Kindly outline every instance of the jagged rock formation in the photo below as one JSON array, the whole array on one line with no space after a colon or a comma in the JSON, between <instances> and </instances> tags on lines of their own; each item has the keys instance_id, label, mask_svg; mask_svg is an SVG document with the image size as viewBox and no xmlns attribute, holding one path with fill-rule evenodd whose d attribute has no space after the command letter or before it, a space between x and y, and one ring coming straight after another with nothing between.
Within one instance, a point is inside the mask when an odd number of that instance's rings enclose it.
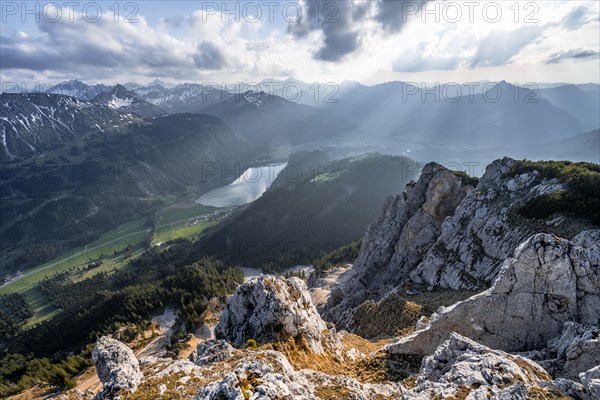
<instances>
[{"instance_id":1,"label":"jagged rock formation","mask_svg":"<svg viewBox=\"0 0 600 400\"><path fill-rule=\"evenodd\" d=\"M235 349L222 339L200 343L188 361L145 357L138 362L126 346L106 337L100 340L93 356L105 390L98 398L111 397L117 390L122 398L175 398L204 400L287 399L315 399L348 398L364 400L390 398L406 400L444 398L487 399L503 400L558 397L566 395L583 400L592 400L599 387L598 369L582 371L580 383L567 379L553 380L543 367L524 357L492 349L452 331L426 355L417 371L407 379L382 382L379 377L375 383L369 378L376 364L387 374L394 374L394 369L401 365L392 354L400 344L388 346L387 358L381 347L373 348L372 343L349 334L338 334L338 351L317 351L325 340L324 323L317 314L303 282L295 278L287 279L262 276L240 286L223 312L218 332L240 343L249 335L267 341L293 337L305 343L312 343L313 347L297 346L298 340L290 340L254 349ZM509 266L517 265L522 254L530 256L533 248L546 267L530 268L533 274L539 273L538 282L553 282L549 276L544 281L540 277L554 269L559 276L567 274L555 260L565 260L555 248L567 248L571 259L580 258L571 265L581 273L581 283L585 284L593 272L586 270L592 263L585 263L585 255L598 250L598 245L588 249L547 235L537 235L520 248L516 260L508 261L495 287L507 287L503 277L522 277L526 262L510 271ZM589 336L581 325L566 329L556 346L589 342ZM485 292L451 308L460 309L461 305L487 297ZM583 310L594 303L583 299L576 309ZM420 333L430 330L439 323L435 320ZM73 392L72 398L81 399L81 393ZM138 390L132 397L127 390ZM512 282L517 289L521 280ZM520 299L518 291L510 295ZM543 249L535 244L546 244Z\"/></svg>"},{"instance_id":2,"label":"jagged rock formation","mask_svg":"<svg viewBox=\"0 0 600 400\"><path fill-rule=\"evenodd\" d=\"M566 322L562 334L549 342L547 348L540 350L523 353L523 355L536 361L552 374L570 379L578 379L580 373L594 367L600 363L600 328L597 326L588 326L573 322Z\"/></svg>"},{"instance_id":3,"label":"jagged rock formation","mask_svg":"<svg viewBox=\"0 0 600 400\"><path fill-rule=\"evenodd\" d=\"M502 399L526 399L529 388L539 388L541 381L551 379L544 369L532 361L500 351L493 350L455 333L451 333L448 339L439 346L432 355L423 359L421 368L416 378L415 387L404 394L403 399L422 400L437 398Z\"/></svg>"},{"instance_id":4,"label":"jagged rock formation","mask_svg":"<svg viewBox=\"0 0 600 400\"><path fill-rule=\"evenodd\" d=\"M598 244L588 248L576 245L572 242L546 234L536 234L518 247L513 258L506 260L499 276L491 288L451 307L444 309L433 315L428 326L388 347L388 351L393 354L408 354L429 355L453 331L491 347L508 351L521 351L545 348L548 341L561 336L565 322L572 321L589 325L596 325L600 316L600 248ZM574 346L575 340L564 340ZM589 237L593 233L583 233Z\"/></svg>"},{"instance_id":5,"label":"jagged rock formation","mask_svg":"<svg viewBox=\"0 0 600 400\"><path fill-rule=\"evenodd\" d=\"M580 379L584 386L593 398L600 398L600 365L585 372L580 375Z\"/></svg>"},{"instance_id":6,"label":"jagged rock formation","mask_svg":"<svg viewBox=\"0 0 600 400\"><path fill-rule=\"evenodd\" d=\"M419 263L428 250L433 245L440 234L440 229L445 218L453 214L455 209L465 196L470 187L464 184L461 178L436 163L430 163L425 166L418 181L407 185L404 193L387 198L380 215L369 227L364 237L359 255L353 268L356 272L348 284L331 294L327 316L338 322L348 319L346 312L369 299L378 300L397 285L401 284L407 276Z\"/></svg>"},{"instance_id":7,"label":"jagged rock formation","mask_svg":"<svg viewBox=\"0 0 600 400\"><path fill-rule=\"evenodd\" d=\"M215 328L215 335L219 338L225 339L237 346L242 346L250 339L254 339L260 344L276 341L285 341L290 337L304 339L310 349L317 353L324 352L322 333L326 328L326 324L321 318L311 300L310 295L303 281L294 277L287 279L268 276L254 278L238 287L222 313L218 324Z\"/></svg>"},{"instance_id":8,"label":"jagged rock formation","mask_svg":"<svg viewBox=\"0 0 600 400\"><path fill-rule=\"evenodd\" d=\"M353 279L333 289L324 313L325 318L337 323L339 327L352 330L356 328L353 318L354 309L366 300L378 300L406 285L419 285L460 290L482 290L490 286L497 276L505 259L512 256L516 247L526 239L542 229L546 232L563 232L562 219L551 223L533 222L518 216L517 210L532 199L564 189L564 185L557 179L541 179L537 171L516 175L511 173L515 160L504 158L489 165L475 189L466 186L460 177L433 163L425 167L418 182L407 185L405 193L387 200L379 218L372 223L363 239L361 249L353 268ZM577 239L597 244L599 237L589 236Z\"/></svg>"},{"instance_id":9,"label":"jagged rock formation","mask_svg":"<svg viewBox=\"0 0 600 400\"><path fill-rule=\"evenodd\" d=\"M468 194L457 209L453 216L444 222L440 237L421 262L410 274L410 279L414 282L458 289L470 288L476 289L492 283L498 274L504 260L512 255L516 247L524 240L536 232L529 225L510 218L512 213L531 198L561 190L565 187L557 180L537 180L537 171L512 177L509 173L515 161L509 158L493 161L487 168L476 189Z\"/></svg>"},{"instance_id":10,"label":"jagged rock formation","mask_svg":"<svg viewBox=\"0 0 600 400\"><path fill-rule=\"evenodd\" d=\"M92 358L96 368L98 376L104 387L103 391L100 398L109 397L119 391L135 391L138 387L142 379L142 375L140 371L139 363L132 350L120 342L104 335L97 343L92 353Z\"/></svg>"},{"instance_id":11,"label":"jagged rock formation","mask_svg":"<svg viewBox=\"0 0 600 400\"><path fill-rule=\"evenodd\" d=\"M301 399L311 400L341 398L364 400L378 399L427 400L438 398L492 399L501 400L528 399L533 393L540 398L560 398L562 393L569 393L574 399L593 400L588 394L598 389L598 370L591 370L582 375L583 385L566 379L554 381L542 367L523 357L488 348L453 332L446 341L439 346L431 356L424 358L420 368L414 376L401 382L370 383L348 375L343 362L339 362L339 372L333 374L319 371L316 364L314 369L295 368L282 352L270 350L243 350L233 349L223 359L213 359L200 367L189 361L145 357L139 361L145 378L133 398L175 398L205 400L283 399ZM81 399L82 393L72 392L66 399ZM131 397L125 392L122 397L126 400ZM217 343L207 343L208 349Z\"/></svg>"},{"instance_id":12,"label":"jagged rock formation","mask_svg":"<svg viewBox=\"0 0 600 400\"><path fill-rule=\"evenodd\" d=\"M197 350L191 354L189 359L195 364L200 366L222 361L226 360L230 358L234 349L229 343L223 340L210 340L210 341L199 343L197 346Z\"/></svg>"}]
</instances>

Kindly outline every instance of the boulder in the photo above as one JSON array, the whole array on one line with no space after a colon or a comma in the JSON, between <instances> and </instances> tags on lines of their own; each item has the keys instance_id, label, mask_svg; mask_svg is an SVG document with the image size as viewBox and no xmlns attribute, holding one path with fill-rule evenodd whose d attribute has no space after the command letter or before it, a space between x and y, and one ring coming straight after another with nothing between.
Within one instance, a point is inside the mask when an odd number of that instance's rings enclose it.
<instances>
[{"instance_id":1,"label":"boulder","mask_svg":"<svg viewBox=\"0 0 600 400\"><path fill-rule=\"evenodd\" d=\"M122 343L107 336L104 336L98 340L92 354L92 359L95 365L98 376L104 387L103 393L107 395L121 391L125 391L134 392L138 387L142 379L139 363L132 350Z\"/></svg>"},{"instance_id":2,"label":"boulder","mask_svg":"<svg viewBox=\"0 0 600 400\"><path fill-rule=\"evenodd\" d=\"M232 356L234 349L226 340L211 340L210 341L199 343L197 346L197 350L190 355L190 361L200 366L227 360Z\"/></svg>"},{"instance_id":3,"label":"boulder","mask_svg":"<svg viewBox=\"0 0 600 400\"><path fill-rule=\"evenodd\" d=\"M600 399L600 365L599 365L585 372L580 375L580 379L582 383L591 396L591 397L596 399Z\"/></svg>"},{"instance_id":4,"label":"boulder","mask_svg":"<svg viewBox=\"0 0 600 400\"><path fill-rule=\"evenodd\" d=\"M322 332L327 328L313 304L309 293L304 282L298 278L294 277L287 279L269 276L261 276L252 279L237 288L222 313L215 329L216 338L224 339L239 347L244 345L250 339L256 340L259 345L275 341L284 341L291 337L305 340L308 347L316 353L324 352Z\"/></svg>"}]
</instances>

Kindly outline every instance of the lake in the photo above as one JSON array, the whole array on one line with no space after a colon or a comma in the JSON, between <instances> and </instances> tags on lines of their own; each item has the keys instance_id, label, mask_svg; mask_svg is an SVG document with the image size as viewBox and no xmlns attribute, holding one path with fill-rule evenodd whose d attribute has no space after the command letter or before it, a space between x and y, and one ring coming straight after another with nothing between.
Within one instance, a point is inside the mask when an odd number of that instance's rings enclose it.
<instances>
[{"instance_id":1,"label":"lake","mask_svg":"<svg viewBox=\"0 0 600 400\"><path fill-rule=\"evenodd\" d=\"M195 202L205 206L222 207L229 207L243 205L252 202L261 196L269 187L273 182L277 176L285 167L287 163L279 164L268 164L258 167L253 167L249 168L237 179L229 185L212 190L199 197Z\"/></svg>"}]
</instances>

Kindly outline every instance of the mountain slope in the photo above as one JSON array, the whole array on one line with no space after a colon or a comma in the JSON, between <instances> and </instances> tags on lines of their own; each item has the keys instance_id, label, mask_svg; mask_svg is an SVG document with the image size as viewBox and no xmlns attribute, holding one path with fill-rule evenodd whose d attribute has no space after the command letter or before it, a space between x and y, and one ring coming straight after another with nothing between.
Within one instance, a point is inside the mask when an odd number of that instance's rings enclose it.
<instances>
[{"instance_id":1,"label":"mountain slope","mask_svg":"<svg viewBox=\"0 0 600 400\"><path fill-rule=\"evenodd\" d=\"M540 97L549 101L554 105L567 111L578 118L585 130L591 130L600 128L600 92L600 88L596 87L596 90L589 91L585 91L575 85L566 85L553 88L541 89L539 93Z\"/></svg>"},{"instance_id":2,"label":"mountain slope","mask_svg":"<svg viewBox=\"0 0 600 400\"><path fill-rule=\"evenodd\" d=\"M288 144L296 145L326 138L341 136L350 132L355 128L354 124L328 111L290 102L280 97L269 95L264 92L248 92L232 96L227 99L206 108L204 112L221 118L234 129L234 131L252 143L263 146L272 147Z\"/></svg>"},{"instance_id":3,"label":"mountain slope","mask_svg":"<svg viewBox=\"0 0 600 400\"><path fill-rule=\"evenodd\" d=\"M150 117L167 114L166 112L158 107L150 103L143 100L134 93L128 90L122 85L118 84L109 92L104 92L100 93L92 100L94 103L101 104L122 112L137 114L143 117Z\"/></svg>"},{"instance_id":4,"label":"mountain slope","mask_svg":"<svg viewBox=\"0 0 600 400\"><path fill-rule=\"evenodd\" d=\"M267 263L274 264L276 268L282 268L300 262L309 262L326 251L330 251L359 238L372 218L376 216L376 209L385 197L412 178L418 169L414 161L403 157L368 155L318 165L319 170L314 170L312 166L302 166L303 178L297 179L298 165L288 170L290 179L276 181L272 187L228 224L224 225L206 238L206 248L210 249L218 256L244 265L263 266ZM285 169L280 175L287 173Z\"/></svg>"},{"instance_id":5,"label":"mountain slope","mask_svg":"<svg viewBox=\"0 0 600 400\"><path fill-rule=\"evenodd\" d=\"M108 92L112 90L112 87L102 84L96 84L90 85L78 80L71 80L69 81L61 82L45 90L44 92L50 94L59 94L77 98L81 100L91 100L99 94L103 92Z\"/></svg>"},{"instance_id":6,"label":"mountain slope","mask_svg":"<svg viewBox=\"0 0 600 400\"><path fill-rule=\"evenodd\" d=\"M39 93L23 94L14 94L2 93L0 97L0 133L2 137L2 143L0 149L0 161L12 161L27 158L44 151L53 149L68 141L93 131L101 131L105 128L123 124L133 120L132 116L118 112L104 105L79 100L72 97Z\"/></svg>"},{"instance_id":7,"label":"mountain slope","mask_svg":"<svg viewBox=\"0 0 600 400\"><path fill-rule=\"evenodd\" d=\"M206 108L214 104L224 101L233 95L229 92L220 90L212 87L203 85L187 83L170 88L160 85L154 85L149 87L141 88L136 91L142 99L159 107L169 113L183 113L187 112L200 113Z\"/></svg>"},{"instance_id":8,"label":"mountain slope","mask_svg":"<svg viewBox=\"0 0 600 400\"><path fill-rule=\"evenodd\" d=\"M231 168L231 160L249 162L254 156L245 142L241 140L216 117L197 114L179 114L134 122L115 132L94 133L70 142L67 146L45 153L43 165L32 159L6 167L0 183L2 226L0 230L0 238L5 246L2 261L13 267L26 268L41 262L73 246L88 243L100 233L114 228L126 221L142 216L152 216L162 196L180 195L192 190L202 192L224 184L221 168ZM205 170L209 164L211 175Z\"/></svg>"},{"instance_id":9,"label":"mountain slope","mask_svg":"<svg viewBox=\"0 0 600 400\"><path fill-rule=\"evenodd\" d=\"M501 81L495 85L475 86L471 96L466 86L444 88L440 87L423 89L406 82L390 82L369 87L350 82L341 85L338 104L323 104L324 107L357 123L367 130L375 130L387 133L390 140L399 139L458 147L481 147L504 146L511 143L532 145L571 136L586 131L589 120L598 117L588 106L576 116L570 112L573 108L564 109L551 103L539 93ZM593 96L582 92L586 96Z\"/></svg>"}]
</instances>

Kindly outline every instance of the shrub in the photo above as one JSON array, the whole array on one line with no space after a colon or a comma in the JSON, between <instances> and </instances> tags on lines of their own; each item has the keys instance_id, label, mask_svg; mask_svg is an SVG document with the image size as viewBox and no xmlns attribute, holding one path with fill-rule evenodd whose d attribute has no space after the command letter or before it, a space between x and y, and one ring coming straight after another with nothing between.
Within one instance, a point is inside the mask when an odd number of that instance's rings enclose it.
<instances>
[{"instance_id":1,"label":"shrub","mask_svg":"<svg viewBox=\"0 0 600 400\"><path fill-rule=\"evenodd\" d=\"M248 339L246 342L245 347L248 348L257 348L258 346L256 340L252 339Z\"/></svg>"},{"instance_id":2,"label":"shrub","mask_svg":"<svg viewBox=\"0 0 600 400\"><path fill-rule=\"evenodd\" d=\"M536 162L524 160L515 162L508 176L513 176L534 171L538 171L540 179L557 179L565 184L566 190L545 195L532 199L518 210L521 215L533 218L545 218L555 213L559 212L576 217L587 219L594 224L600 225L600 165L586 162L554 161L540 161Z\"/></svg>"},{"instance_id":3,"label":"shrub","mask_svg":"<svg viewBox=\"0 0 600 400\"><path fill-rule=\"evenodd\" d=\"M479 177L472 177L462 171L450 171L454 176L460 177L463 184L471 186L476 187L479 181Z\"/></svg>"}]
</instances>

